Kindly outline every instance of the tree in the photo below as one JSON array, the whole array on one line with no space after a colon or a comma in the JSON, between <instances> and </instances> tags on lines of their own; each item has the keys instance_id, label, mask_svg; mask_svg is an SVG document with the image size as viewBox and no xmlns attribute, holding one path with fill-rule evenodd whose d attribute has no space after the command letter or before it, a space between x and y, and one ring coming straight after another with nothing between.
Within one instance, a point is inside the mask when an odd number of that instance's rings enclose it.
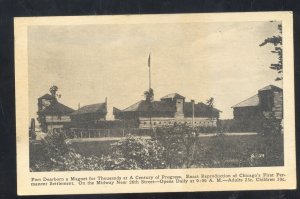
<instances>
[{"instance_id":1,"label":"tree","mask_svg":"<svg viewBox=\"0 0 300 199\"><path fill-rule=\"evenodd\" d=\"M206 105L208 106L210 115L210 119L213 120L215 118L217 119L216 123L217 127L217 130L219 126L220 128L218 114L216 117L215 114L214 103L215 101L213 97L211 97L207 100L206 101Z\"/></svg>"},{"instance_id":2,"label":"tree","mask_svg":"<svg viewBox=\"0 0 300 199\"><path fill-rule=\"evenodd\" d=\"M260 118L260 121L257 123L258 127L258 131L260 139L262 140L260 148L260 153L265 155L262 159L264 165L277 165L283 163L283 144L280 142L283 142L283 137L281 133L282 128L281 124L281 120L276 118L275 114L272 110L271 112L262 114Z\"/></svg>"},{"instance_id":3,"label":"tree","mask_svg":"<svg viewBox=\"0 0 300 199\"><path fill-rule=\"evenodd\" d=\"M206 104L211 108L215 107L214 106L214 99L215 98L211 97L206 101Z\"/></svg>"},{"instance_id":4,"label":"tree","mask_svg":"<svg viewBox=\"0 0 300 199\"><path fill-rule=\"evenodd\" d=\"M60 130L55 131L50 131L45 138L39 142L35 141L30 142L30 169L33 171L67 171L90 170L97 170L102 169L100 165L101 165L100 159L94 156L86 157L79 154L72 147L70 142L67 142L67 138L64 132Z\"/></svg>"},{"instance_id":5,"label":"tree","mask_svg":"<svg viewBox=\"0 0 300 199\"><path fill-rule=\"evenodd\" d=\"M151 120L153 107L152 104L152 102L154 98L154 92L152 88L149 88L149 90L144 92L144 95L146 99L146 101L148 108L150 123L150 131L155 134L155 131L153 131L152 126L152 122Z\"/></svg>"},{"instance_id":6,"label":"tree","mask_svg":"<svg viewBox=\"0 0 300 199\"><path fill-rule=\"evenodd\" d=\"M147 102L152 102L154 98L154 92L152 88L149 88L149 90L144 92L144 95Z\"/></svg>"},{"instance_id":7,"label":"tree","mask_svg":"<svg viewBox=\"0 0 300 199\"><path fill-rule=\"evenodd\" d=\"M268 115L262 114L260 118L260 122L258 126L259 126L259 133L262 135L272 135L270 136L279 135L281 132L282 128L281 124L281 120L276 118L275 114L272 110Z\"/></svg>"},{"instance_id":8,"label":"tree","mask_svg":"<svg viewBox=\"0 0 300 199\"><path fill-rule=\"evenodd\" d=\"M58 97L59 98L62 96L59 94L57 94L58 88L56 85L54 85L50 87L49 91L54 98Z\"/></svg>"},{"instance_id":9,"label":"tree","mask_svg":"<svg viewBox=\"0 0 300 199\"><path fill-rule=\"evenodd\" d=\"M270 51L273 53L277 54L278 58L278 62L273 64L271 64L270 68L277 71L278 75L275 80L275 81L282 80L283 78L282 74L283 72L283 60L282 43L282 25L280 24L278 24L277 28L279 32L279 34L278 35L266 38L259 46L265 46L266 44L270 44L274 45L274 50ZM271 23L273 23L272 21Z\"/></svg>"},{"instance_id":10,"label":"tree","mask_svg":"<svg viewBox=\"0 0 300 199\"><path fill-rule=\"evenodd\" d=\"M196 132L190 127L187 125L175 125L172 127L164 127L156 129L157 133L155 138L163 146L166 152L165 154L165 158L168 168L180 168L184 167L189 168L193 163L193 155L194 151L193 151L197 138Z\"/></svg>"}]
</instances>

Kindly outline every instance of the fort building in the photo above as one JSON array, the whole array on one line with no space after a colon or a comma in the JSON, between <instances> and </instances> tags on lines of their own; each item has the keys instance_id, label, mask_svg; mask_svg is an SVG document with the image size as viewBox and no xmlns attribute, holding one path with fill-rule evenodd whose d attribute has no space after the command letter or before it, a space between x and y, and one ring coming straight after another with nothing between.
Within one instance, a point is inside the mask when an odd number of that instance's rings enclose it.
<instances>
[{"instance_id":1,"label":"fort building","mask_svg":"<svg viewBox=\"0 0 300 199\"><path fill-rule=\"evenodd\" d=\"M69 114L75 111L71 108L62 104L57 101L56 97L49 94L46 94L38 98L38 110L37 114L38 116L37 120L39 121L41 130L44 132L47 132L52 130L55 128L63 128L68 122L69 124L71 120Z\"/></svg>"},{"instance_id":2,"label":"fort building","mask_svg":"<svg viewBox=\"0 0 300 199\"><path fill-rule=\"evenodd\" d=\"M185 97L177 93L173 93L165 96L160 99L160 101L153 101L141 100L123 110L114 107L113 112L115 119L121 120L125 123L129 123L138 128L145 129L154 128L171 125L178 124L184 124L198 126L217 126L217 120L221 111L215 108L209 106L201 102L196 104L194 101L186 102Z\"/></svg>"},{"instance_id":3,"label":"fort building","mask_svg":"<svg viewBox=\"0 0 300 199\"><path fill-rule=\"evenodd\" d=\"M107 100L106 98L105 102L101 103L87 105L82 107L79 107L78 110L75 111L70 114L71 120L71 124L73 127L86 128L92 128L96 126L99 126L102 122L106 120L107 110Z\"/></svg>"},{"instance_id":4,"label":"fort building","mask_svg":"<svg viewBox=\"0 0 300 199\"><path fill-rule=\"evenodd\" d=\"M276 86L272 85L268 85L268 86L262 88L258 90L257 94L233 106L232 105L234 118L236 120L252 121L251 120L259 119L261 116L270 117L272 116L279 120L283 120L283 90L280 88Z\"/></svg>"}]
</instances>

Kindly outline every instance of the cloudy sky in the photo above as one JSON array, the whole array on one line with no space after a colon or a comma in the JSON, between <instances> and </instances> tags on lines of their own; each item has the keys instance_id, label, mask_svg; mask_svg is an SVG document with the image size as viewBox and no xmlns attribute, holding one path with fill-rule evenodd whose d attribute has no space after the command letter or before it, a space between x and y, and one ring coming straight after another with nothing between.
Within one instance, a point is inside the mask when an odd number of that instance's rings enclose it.
<instances>
[{"instance_id":1,"label":"cloudy sky","mask_svg":"<svg viewBox=\"0 0 300 199\"><path fill-rule=\"evenodd\" d=\"M48 92L51 85L57 85L62 96L60 102L77 110L78 102L82 106L90 104L104 102L106 96L108 98L109 108L108 118L112 119L112 106L122 109L144 98L143 93L148 87L148 69L147 64L149 53L151 53L152 87L155 93L156 100L167 94L176 92L186 97L187 102L193 99L204 102L211 97L215 97L215 106L222 111L221 118L233 118L231 106L257 93L258 89L270 84L281 86L281 82L275 82L276 72L269 69L270 64L276 62L276 56L271 53L272 45L259 47L260 43L267 37L278 34L276 22L220 22L214 23L148 24L116 25L112 24L69 26L29 26L28 31L29 77L29 108L31 118L35 118L37 109L37 98Z\"/></svg>"}]
</instances>

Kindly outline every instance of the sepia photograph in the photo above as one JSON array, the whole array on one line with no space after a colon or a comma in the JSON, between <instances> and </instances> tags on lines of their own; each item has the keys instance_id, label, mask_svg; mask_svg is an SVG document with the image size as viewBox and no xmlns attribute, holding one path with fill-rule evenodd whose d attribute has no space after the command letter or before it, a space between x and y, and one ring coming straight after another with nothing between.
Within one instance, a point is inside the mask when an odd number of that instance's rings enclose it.
<instances>
[{"instance_id":1,"label":"sepia photograph","mask_svg":"<svg viewBox=\"0 0 300 199\"><path fill-rule=\"evenodd\" d=\"M252 22L159 24L110 25L58 26L36 26L28 28L29 99L30 167L31 171L74 170L133 169L224 167L278 166L284 165L283 156L283 136L282 53L282 25L280 21Z\"/></svg>"},{"instance_id":2,"label":"sepia photograph","mask_svg":"<svg viewBox=\"0 0 300 199\"><path fill-rule=\"evenodd\" d=\"M295 132L288 131L289 138L285 126L287 94L294 90L285 91L284 83L289 76L289 71L285 74L285 67L291 69L293 65L285 65L284 59L289 59L292 55L284 54L286 46L283 34L289 27L285 25L280 17L268 17L260 19L232 20L190 20L184 15L164 15L161 22L156 22L160 15L154 16L154 20L145 14L141 20L136 16L125 16L119 20L107 17L108 21L97 23L66 23L68 17L60 23L39 23L26 26L26 53L27 75L26 79L27 107L24 122L27 126L22 133L22 144L27 145L26 149L28 157L24 166L29 173L38 175L49 172L108 171L143 170L177 172L181 170L230 168L233 172L236 168L278 168L288 166L286 162L286 139L292 140ZM183 183L190 178L198 178L198 175L172 176L163 175L156 181L151 178L133 178L139 183ZM286 174L256 173L256 181L285 181ZM54 180L45 178L30 178L31 186L47 186ZM254 177L246 172L235 179L227 175L210 177L224 178L226 182L238 182L245 177ZM100 184L105 184L107 180L119 180L100 177ZM288 115L294 118L292 110ZM60 182L66 186L70 182Z\"/></svg>"}]
</instances>

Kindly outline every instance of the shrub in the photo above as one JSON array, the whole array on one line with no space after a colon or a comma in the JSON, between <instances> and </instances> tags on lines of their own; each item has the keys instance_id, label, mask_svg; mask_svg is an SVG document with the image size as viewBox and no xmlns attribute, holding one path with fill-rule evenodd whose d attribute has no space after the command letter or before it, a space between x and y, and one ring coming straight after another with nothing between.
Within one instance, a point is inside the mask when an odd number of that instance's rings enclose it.
<instances>
[{"instance_id":1,"label":"shrub","mask_svg":"<svg viewBox=\"0 0 300 199\"><path fill-rule=\"evenodd\" d=\"M89 157L85 157L75 152L70 143L66 142L66 137L64 132L58 131L50 131L46 137L42 140L40 142L36 141L30 141L30 167L31 171L67 171L84 170L88 170L101 169L98 158L94 156Z\"/></svg>"},{"instance_id":2,"label":"shrub","mask_svg":"<svg viewBox=\"0 0 300 199\"><path fill-rule=\"evenodd\" d=\"M258 123L259 128L258 132L263 135L279 135L281 132L282 128L281 124L281 120L276 118L274 112L270 112L269 114L264 114L261 118L260 122Z\"/></svg>"},{"instance_id":3,"label":"shrub","mask_svg":"<svg viewBox=\"0 0 300 199\"><path fill-rule=\"evenodd\" d=\"M101 158L104 168L109 170L118 169L161 169L166 167L165 158L164 160L165 155L165 151L163 147L158 143L154 140L139 137L130 135L115 143L112 144L111 151L111 155L106 156Z\"/></svg>"},{"instance_id":4,"label":"shrub","mask_svg":"<svg viewBox=\"0 0 300 199\"><path fill-rule=\"evenodd\" d=\"M175 168L190 167L193 161L194 147L196 143L198 132L194 129L186 125L175 125L177 126L158 128L156 131L156 135L155 139L163 146L166 152L165 157L167 164L169 168Z\"/></svg>"}]
</instances>

